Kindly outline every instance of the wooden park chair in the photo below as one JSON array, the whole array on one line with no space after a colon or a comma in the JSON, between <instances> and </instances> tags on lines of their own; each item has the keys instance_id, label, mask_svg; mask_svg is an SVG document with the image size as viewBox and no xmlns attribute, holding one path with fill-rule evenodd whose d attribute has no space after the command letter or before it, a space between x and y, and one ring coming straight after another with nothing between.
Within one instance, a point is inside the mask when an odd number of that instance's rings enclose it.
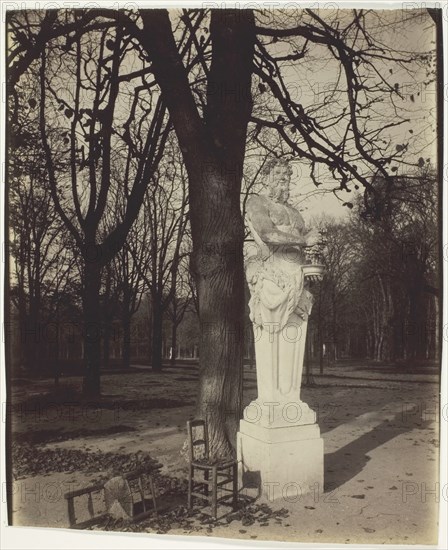
<instances>
[{"instance_id":1,"label":"wooden park chair","mask_svg":"<svg viewBox=\"0 0 448 550\"><path fill-rule=\"evenodd\" d=\"M156 494L152 475L146 469L142 468L114 478L105 483L93 485L64 494L68 507L69 527L75 529L84 529L97 524L110 517L114 503L118 503L123 510L124 516L133 522L139 521L153 514L157 516Z\"/></svg>"},{"instance_id":2,"label":"wooden park chair","mask_svg":"<svg viewBox=\"0 0 448 550\"><path fill-rule=\"evenodd\" d=\"M218 505L231 497L233 510L236 506L238 494L238 478L237 461L232 458L226 458L211 460L209 456L209 443L207 422L202 420L187 421L187 427L189 450L188 508L192 510L194 496L210 504L213 517L217 518ZM221 496L218 497L218 490ZM231 488L227 487L231 484Z\"/></svg>"}]
</instances>

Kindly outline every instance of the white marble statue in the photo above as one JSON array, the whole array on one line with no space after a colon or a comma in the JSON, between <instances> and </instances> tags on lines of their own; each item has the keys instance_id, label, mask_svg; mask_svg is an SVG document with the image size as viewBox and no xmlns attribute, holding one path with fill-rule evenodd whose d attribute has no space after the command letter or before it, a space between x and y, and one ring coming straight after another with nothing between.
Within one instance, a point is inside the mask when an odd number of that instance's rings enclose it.
<instances>
[{"instance_id":1,"label":"white marble statue","mask_svg":"<svg viewBox=\"0 0 448 550\"><path fill-rule=\"evenodd\" d=\"M252 195L247 202L247 222L254 240L246 260L246 275L251 295L250 302L250 315L254 330L257 376L258 397L245 411L245 419L270 427L292 424L306 424L315 422L315 414L300 399L300 391L304 357L307 322L314 298L307 288L309 281L319 280L322 275L322 266L309 263L309 253L318 246L321 236L317 229L307 230L301 214L288 203L290 182L292 170L288 163L280 158L269 161L264 172L267 179L268 195Z\"/></svg>"}]
</instances>

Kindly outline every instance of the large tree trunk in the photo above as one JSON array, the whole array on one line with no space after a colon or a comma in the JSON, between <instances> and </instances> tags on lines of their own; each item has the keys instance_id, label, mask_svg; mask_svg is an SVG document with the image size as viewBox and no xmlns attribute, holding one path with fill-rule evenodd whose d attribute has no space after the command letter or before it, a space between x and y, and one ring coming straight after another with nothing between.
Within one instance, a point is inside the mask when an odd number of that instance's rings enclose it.
<instances>
[{"instance_id":1,"label":"large tree trunk","mask_svg":"<svg viewBox=\"0 0 448 550\"><path fill-rule=\"evenodd\" d=\"M192 204L190 213L193 233L196 237L193 247L193 261L196 284L198 290L201 331L200 352L200 387L197 405L197 416L208 419L211 453L216 456L229 454L234 446L236 433L241 412L242 390L242 374L244 343L243 335L244 317L243 223L239 203L239 194L228 192L235 183L231 177L227 182L223 177L226 172L222 166L203 183L215 191L208 196L208 203Z\"/></svg>"},{"instance_id":2,"label":"large tree trunk","mask_svg":"<svg viewBox=\"0 0 448 550\"><path fill-rule=\"evenodd\" d=\"M86 397L91 398L97 398L100 394L100 373L101 351L101 321L100 298L101 272L100 265L97 259L90 260L85 258L84 273L84 285L83 302L84 324L84 357L85 371L83 383L83 392Z\"/></svg>"}]
</instances>

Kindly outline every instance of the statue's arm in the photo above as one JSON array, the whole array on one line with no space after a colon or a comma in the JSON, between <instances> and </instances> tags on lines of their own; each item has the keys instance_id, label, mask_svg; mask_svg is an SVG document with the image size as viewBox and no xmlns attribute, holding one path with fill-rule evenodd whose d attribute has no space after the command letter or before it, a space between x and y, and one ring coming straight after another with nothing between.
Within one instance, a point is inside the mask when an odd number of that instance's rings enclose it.
<instances>
[{"instance_id":1,"label":"statue's arm","mask_svg":"<svg viewBox=\"0 0 448 550\"><path fill-rule=\"evenodd\" d=\"M307 229L304 219L298 211L296 211L293 219L296 228L298 232L302 233L304 240L304 244L307 246L312 246L318 242L321 238L320 232L317 228L313 228Z\"/></svg>"},{"instance_id":2,"label":"statue's arm","mask_svg":"<svg viewBox=\"0 0 448 550\"><path fill-rule=\"evenodd\" d=\"M257 196L253 196L247 203L246 208L247 215L254 229L262 240L267 244L282 245L280 244L303 245L307 244L305 236L298 231L287 233L278 229L271 220L267 206L261 198Z\"/></svg>"}]
</instances>

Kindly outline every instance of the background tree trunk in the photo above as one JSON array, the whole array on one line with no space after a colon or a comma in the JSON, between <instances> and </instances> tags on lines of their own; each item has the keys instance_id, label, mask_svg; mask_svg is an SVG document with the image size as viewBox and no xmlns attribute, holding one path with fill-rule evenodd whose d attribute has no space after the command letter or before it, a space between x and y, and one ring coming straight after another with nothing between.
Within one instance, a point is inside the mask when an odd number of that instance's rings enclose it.
<instances>
[{"instance_id":1,"label":"background tree trunk","mask_svg":"<svg viewBox=\"0 0 448 550\"><path fill-rule=\"evenodd\" d=\"M100 301L101 269L98 259L91 260L85 258L84 273L84 286L83 301L84 323L84 350L85 372L83 383L83 392L86 397L91 398L97 398L100 394L100 373L101 351L101 322Z\"/></svg>"},{"instance_id":2,"label":"background tree trunk","mask_svg":"<svg viewBox=\"0 0 448 550\"><path fill-rule=\"evenodd\" d=\"M110 364L110 347L111 325L109 319L105 319L103 323L103 368L105 369L109 368Z\"/></svg>"},{"instance_id":3,"label":"background tree trunk","mask_svg":"<svg viewBox=\"0 0 448 550\"><path fill-rule=\"evenodd\" d=\"M131 319L130 315L124 312L122 320L123 335L122 358L122 366L129 369L131 361Z\"/></svg>"},{"instance_id":4,"label":"background tree trunk","mask_svg":"<svg viewBox=\"0 0 448 550\"><path fill-rule=\"evenodd\" d=\"M178 326L175 320L172 322L171 331L171 349L172 347L171 365L174 366L176 362L177 356L177 328Z\"/></svg>"},{"instance_id":5,"label":"background tree trunk","mask_svg":"<svg viewBox=\"0 0 448 550\"><path fill-rule=\"evenodd\" d=\"M54 359L54 379L55 387L57 388L59 387L59 383L61 372L61 367L59 362L60 360L60 326L59 303L59 298L56 304L55 326L56 330L55 338Z\"/></svg>"},{"instance_id":6,"label":"background tree trunk","mask_svg":"<svg viewBox=\"0 0 448 550\"><path fill-rule=\"evenodd\" d=\"M153 295L152 306L152 325L151 366L153 371L162 371L162 349L163 341L162 343L163 333L163 314L161 304L161 299L158 295Z\"/></svg>"},{"instance_id":7,"label":"background tree trunk","mask_svg":"<svg viewBox=\"0 0 448 550\"><path fill-rule=\"evenodd\" d=\"M110 348L111 324L113 313L111 310L111 265L110 263L105 266L106 277L105 278L104 293L102 299L102 306L103 322L102 326L103 330L102 338L103 344L103 368L108 368L110 364Z\"/></svg>"},{"instance_id":8,"label":"background tree trunk","mask_svg":"<svg viewBox=\"0 0 448 550\"><path fill-rule=\"evenodd\" d=\"M319 288L319 293L317 315L317 331L319 366L319 370L321 376L324 372L324 359L323 346L322 323L322 288Z\"/></svg>"}]
</instances>

